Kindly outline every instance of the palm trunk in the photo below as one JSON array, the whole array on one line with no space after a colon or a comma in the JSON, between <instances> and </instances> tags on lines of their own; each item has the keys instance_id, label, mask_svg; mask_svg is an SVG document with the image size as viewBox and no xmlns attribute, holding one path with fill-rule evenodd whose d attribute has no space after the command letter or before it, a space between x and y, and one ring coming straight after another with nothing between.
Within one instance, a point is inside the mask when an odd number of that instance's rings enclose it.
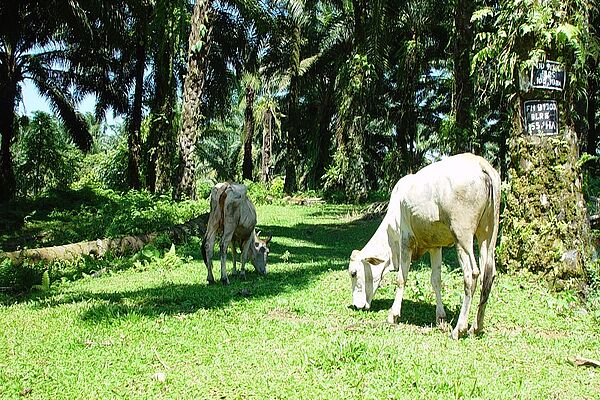
<instances>
[{"instance_id":1,"label":"palm trunk","mask_svg":"<svg viewBox=\"0 0 600 400\"><path fill-rule=\"evenodd\" d=\"M317 136L313 142L314 161L312 169L310 173L310 188L315 189L320 189L322 185L322 178L325 174L327 165L331 158L330 148L332 137L332 132L329 126L334 113L332 98L334 87L335 79L325 79L323 83L323 90L322 99L319 108L319 119Z\"/></svg>"},{"instance_id":2,"label":"palm trunk","mask_svg":"<svg viewBox=\"0 0 600 400\"><path fill-rule=\"evenodd\" d=\"M146 25L145 16L140 16L140 21L138 21L136 48L135 81L134 98L133 102L129 129L128 144L129 151L128 158L128 179L129 187L133 189L140 189L141 185L139 172L139 168L141 164L141 134L140 134L142 119L143 93L143 86L144 72L146 61L146 48L145 39Z\"/></svg>"},{"instance_id":3,"label":"palm trunk","mask_svg":"<svg viewBox=\"0 0 600 400\"><path fill-rule=\"evenodd\" d=\"M211 27L209 19L211 4L209 0L197 0L194 9L191 22L191 31L189 39L188 62L188 69L184 84L183 97L182 123L178 141L181 163L175 195L176 199L186 196L192 199L196 198L196 190L195 177L196 171L195 148L197 140L197 133L201 116L200 110L201 106L201 97L205 81L204 67L206 58L210 49L210 37Z\"/></svg>"},{"instance_id":4,"label":"palm trunk","mask_svg":"<svg viewBox=\"0 0 600 400\"><path fill-rule=\"evenodd\" d=\"M498 252L498 261L505 269L514 271L524 269L541 273L555 287L562 288L564 283L584 276L586 265L591 259L590 229L582 191L578 149L578 137L573 119L575 103L574 94L578 88L574 85L566 87L564 92L539 89L518 89L528 87L515 76L515 93L509 93L511 99L512 125L508 146L510 161L508 175L510 179L506 192L501 243ZM524 125L527 110L524 101L541 100L556 102L557 132L527 132ZM555 52L549 51L550 58L562 60L566 74L582 74L572 67L575 57L568 47L560 47ZM518 48L520 54L529 55L535 44L524 40ZM531 120L547 119L550 113L538 112ZM570 82L585 82L580 75L574 79L570 77ZM538 107L529 107L529 113L539 111ZM575 9L569 11L585 13L584 8ZM572 13L563 23L575 18Z\"/></svg>"},{"instance_id":5,"label":"palm trunk","mask_svg":"<svg viewBox=\"0 0 600 400\"><path fill-rule=\"evenodd\" d=\"M286 194L291 194L297 191L297 173L296 169L297 163L297 142L300 130L299 127L299 80L301 33L299 25L295 25L293 30L292 39L291 64L292 71L290 81L289 95L288 116L286 148L286 165L285 169L286 173L284 184L284 190Z\"/></svg>"},{"instance_id":6,"label":"palm trunk","mask_svg":"<svg viewBox=\"0 0 600 400\"><path fill-rule=\"evenodd\" d=\"M397 129L396 144L401 155L402 159L398 179L404 174L415 172L414 169L418 169L415 151L415 144L417 133L417 106L415 103L418 85L418 81L421 74L421 60L418 42L412 53L408 53L405 62L405 66L401 73L399 81L402 81L401 92L398 97L400 98L400 114Z\"/></svg>"},{"instance_id":7,"label":"palm trunk","mask_svg":"<svg viewBox=\"0 0 600 400\"><path fill-rule=\"evenodd\" d=\"M596 155L599 134L597 125L596 116L598 101L597 103L598 87L598 80L597 75L591 73L588 77L588 89L587 120L587 133L586 152L591 155ZM592 67L591 71L594 71Z\"/></svg>"},{"instance_id":8,"label":"palm trunk","mask_svg":"<svg viewBox=\"0 0 600 400\"><path fill-rule=\"evenodd\" d=\"M245 111L244 138L244 149L242 171L242 175L243 179L252 180L253 178L252 144L254 135L254 107L255 91L249 84L246 88L246 107Z\"/></svg>"},{"instance_id":9,"label":"palm trunk","mask_svg":"<svg viewBox=\"0 0 600 400\"><path fill-rule=\"evenodd\" d=\"M169 26L164 26L161 30L154 62L155 66L155 90L151 113L153 117L150 125L148 142L150 156L147 163L148 185L154 191L160 193L167 193L172 189L173 163L173 154L175 150L175 138L174 125L176 101L176 83L173 69L174 47L173 41ZM173 12L166 1L160 5L168 7L163 14Z\"/></svg>"},{"instance_id":10,"label":"palm trunk","mask_svg":"<svg viewBox=\"0 0 600 400\"><path fill-rule=\"evenodd\" d=\"M264 115L263 124L263 132L262 153L261 176L261 182L265 183L271 181L271 170L272 144L272 125L274 116L269 108Z\"/></svg>"},{"instance_id":11,"label":"palm trunk","mask_svg":"<svg viewBox=\"0 0 600 400\"><path fill-rule=\"evenodd\" d=\"M0 203L9 200L15 196L16 192L16 184L13 167L12 156L10 149L14 136L14 126L15 110L17 90L17 72L16 65L13 58L9 56L9 61L5 64L0 62L0 133L1 137L0 148Z\"/></svg>"},{"instance_id":12,"label":"palm trunk","mask_svg":"<svg viewBox=\"0 0 600 400\"><path fill-rule=\"evenodd\" d=\"M454 153L458 153L473 150L473 121L471 113L473 94L474 90L473 83L470 76L471 60L471 49L473 45L474 36L470 20L473 13L474 5L472 0L457 0L455 7L454 23L455 25L455 44L453 52L454 72L454 86L452 106L452 115L454 116L455 124L454 135L451 145Z\"/></svg>"}]
</instances>

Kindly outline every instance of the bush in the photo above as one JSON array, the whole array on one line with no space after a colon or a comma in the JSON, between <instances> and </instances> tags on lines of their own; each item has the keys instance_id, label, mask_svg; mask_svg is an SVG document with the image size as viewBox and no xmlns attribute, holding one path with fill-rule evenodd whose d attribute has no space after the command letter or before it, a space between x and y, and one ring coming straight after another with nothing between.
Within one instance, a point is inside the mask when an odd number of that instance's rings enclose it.
<instances>
[{"instance_id":1,"label":"bush","mask_svg":"<svg viewBox=\"0 0 600 400\"><path fill-rule=\"evenodd\" d=\"M98 187L104 189L120 190L124 191L128 189L127 175L128 155L128 150L125 140L120 140L118 146L111 150L87 155L84 159L76 181L73 186L76 190L85 187Z\"/></svg>"},{"instance_id":2,"label":"bush","mask_svg":"<svg viewBox=\"0 0 600 400\"><path fill-rule=\"evenodd\" d=\"M43 112L36 112L31 121L20 128L18 139L14 147L15 161L15 176L17 180L17 189L24 196L35 195L54 188L68 186L74 179L83 158L82 154L71 142L64 128L55 117Z\"/></svg>"},{"instance_id":3,"label":"bush","mask_svg":"<svg viewBox=\"0 0 600 400\"><path fill-rule=\"evenodd\" d=\"M42 263L34 263L26 262L22 265L15 267L9 259L4 259L0 264L0 287L4 288L8 288L13 292L23 292L28 290L35 285L41 283L43 274L46 268Z\"/></svg>"},{"instance_id":4,"label":"bush","mask_svg":"<svg viewBox=\"0 0 600 400\"><path fill-rule=\"evenodd\" d=\"M201 180L197 182L196 193L198 197L198 199L208 199L210 196L211 191L214 184L212 181L208 180Z\"/></svg>"}]
</instances>

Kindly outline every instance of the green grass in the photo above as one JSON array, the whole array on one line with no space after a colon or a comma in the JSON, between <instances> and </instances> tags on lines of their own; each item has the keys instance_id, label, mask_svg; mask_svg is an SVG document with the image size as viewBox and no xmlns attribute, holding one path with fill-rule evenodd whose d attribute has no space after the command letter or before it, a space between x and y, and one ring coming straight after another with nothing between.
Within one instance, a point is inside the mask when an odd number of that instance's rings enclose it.
<instances>
[{"instance_id":1,"label":"green grass","mask_svg":"<svg viewBox=\"0 0 600 400\"><path fill-rule=\"evenodd\" d=\"M4 297L0 310L0 398L63 399L115 398L166 399L419 399L595 399L600 395L600 370L572 365L571 357L600 358L600 330L596 319L569 295L552 295L536 277L499 275L488 305L485 335L455 341L435 326L435 303L426 262L420 260L410 274L399 326L384 323L395 289L388 275L369 312L350 310L350 284L346 269L350 251L365 244L379 222L352 220L350 206L258 206L260 228L266 234L273 233L268 276L258 276L251 266L245 282L234 276L229 286L206 286L206 272L196 244L177 249L186 262L165 262L110 272L102 276L52 285L50 292L15 298ZM446 251L443 285L444 303L454 324L462 296L461 274L457 272L452 251Z\"/></svg>"}]
</instances>

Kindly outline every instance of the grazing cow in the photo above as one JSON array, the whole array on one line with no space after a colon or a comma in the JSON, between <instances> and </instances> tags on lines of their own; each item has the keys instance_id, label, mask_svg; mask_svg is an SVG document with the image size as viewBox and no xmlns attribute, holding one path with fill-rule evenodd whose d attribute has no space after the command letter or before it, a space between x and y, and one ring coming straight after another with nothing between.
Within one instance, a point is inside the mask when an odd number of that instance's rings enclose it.
<instances>
[{"instance_id":1,"label":"grazing cow","mask_svg":"<svg viewBox=\"0 0 600 400\"><path fill-rule=\"evenodd\" d=\"M457 324L451 335L455 339L466 333L468 326L467 320L472 297L475 291L478 277L481 277L482 287L477 317L469 333L478 333L483 327L484 311L496 272L494 251L498 232L500 201L500 177L490 164L481 157L466 153L454 156L427 166L415 174L406 176L399 180L392 192L387 212L378 229L363 249L352 253L348 269L352 280L353 304L357 309L369 309L373 296L385 274L392 270L398 271L396 296L388 316L388 322L396 323L400 315L402 298L411 261L429 251L432 269L431 281L436 297L436 315L438 324L447 318L441 299L441 276L442 248L455 244L464 279L464 298ZM479 268L476 262L473 247L474 235L479 245Z\"/></svg>"},{"instance_id":2,"label":"grazing cow","mask_svg":"<svg viewBox=\"0 0 600 400\"><path fill-rule=\"evenodd\" d=\"M221 236L220 250L221 264L221 281L224 285L229 283L226 268L227 247L232 243L233 263L233 273L237 275L236 264L236 244L241 250L241 276L245 277L245 263L249 256L257 271L263 275L267 273L267 257L269 250L267 246L272 237L270 237L264 241L259 238L255 230L256 222L256 209L248 197L246 185L225 182L217 184L211 191L211 209L208 221L206 233L203 240L202 247L203 258L208 270L208 279L209 284L215 283L212 271L212 258L215 240L217 235Z\"/></svg>"}]
</instances>

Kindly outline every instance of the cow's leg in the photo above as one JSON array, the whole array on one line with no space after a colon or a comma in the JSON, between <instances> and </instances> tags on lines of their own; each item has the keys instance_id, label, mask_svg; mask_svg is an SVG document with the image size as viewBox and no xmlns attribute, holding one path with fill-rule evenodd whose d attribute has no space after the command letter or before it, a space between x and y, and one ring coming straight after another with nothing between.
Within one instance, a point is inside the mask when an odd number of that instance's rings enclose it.
<instances>
[{"instance_id":1,"label":"cow's leg","mask_svg":"<svg viewBox=\"0 0 600 400\"><path fill-rule=\"evenodd\" d=\"M222 238L220 247L221 265L221 282L225 285L229 284L229 281L226 270L226 264L227 250L232 240L233 235L233 231L232 227L228 227L227 224L224 228L224 233Z\"/></svg>"},{"instance_id":2,"label":"cow's leg","mask_svg":"<svg viewBox=\"0 0 600 400\"><path fill-rule=\"evenodd\" d=\"M468 315L477 280L479 273L476 263L473 251L473 238L462 240L457 240L456 246L459 262L463 270L464 288L464 298L457 324L452 332L452 338L457 339L467 332L468 324Z\"/></svg>"},{"instance_id":3,"label":"cow's leg","mask_svg":"<svg viewBox=\"0 0 600 400\"><path fill-rule=\"evenodd\" d=\"M216 230L208 230L204 238L202 245L202 252L205 264L208 272L207 279L208 284L214 284L215 282L212 269L213 267L213 263L212 259L214 248L214 244L216 236Z\"/></svg>"},{"instance_id":4,"label":"cow's leg","mask_svg":"<svg viewBox=\"0 0 600 400\"><path fill-rule=\"evenodd\" d=\"M237 252L235 240L231 242L232 256L233 266L232 271L232 275L236 276L238 274L237 269L236 260L237 256Z\"/></svg>"},{"instance_id":5,"label":"cow's leg","mask_svg":"<svg viewBox=\"0 0 600 400\"><path fill-rule=\"evenodd\" d=\"M477 334L483 330L483 322L486 306L496 273L494 250L494 246L491 245L490 236L481 240L477 239L481 243L480 248L480 257L481 279L482 282L480 298L476 319L468 333Z\"/></svg>"},{"instance_id":6,"label":"cow's leg","mask_svg":"<svg viewBox=\"0 0 600 400\"><path fill-rule=\"evenodd\" d=\"M397 274L397 288L394 302L389 312L387 321L392 324L397 323L400 316L405 283L408 275L412 254L408 246L403 243L400 252L400 265Z\"/></svg>"},{"instance_id":7,"label":"cow's leg","mask_svg":"<svg viewBox=\"0 0 600 400\"><path fill-rule=\"evenodd\" d=\"M441 291L441 275L442 253L442 248L436 248L429 251L432 271L431 272L431 284L435 293L436 299L436 321L438 325L442 325L446 319L446 313L442 302Z\"/></svg>"},{"instance_id":8,"label":"cow's leg","mask_svg":"<svg viewBox=\"0 0 600 400\"><path fill-rule=\"evenodd\" d=\"M252 234L250 237L246 240L242 242L241 247L241 274L242 278L245 278L245 264L249 257L251 243L253 242Z\"/></svg>"}]
</instances>

